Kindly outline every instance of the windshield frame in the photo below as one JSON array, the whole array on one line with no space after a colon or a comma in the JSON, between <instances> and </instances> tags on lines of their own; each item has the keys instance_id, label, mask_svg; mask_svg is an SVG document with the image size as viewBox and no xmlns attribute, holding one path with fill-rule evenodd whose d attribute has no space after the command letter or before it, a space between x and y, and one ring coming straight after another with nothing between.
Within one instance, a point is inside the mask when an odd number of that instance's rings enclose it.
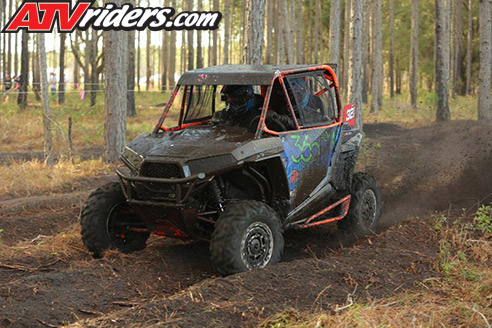
<instances>
[{"instance_id":1,"label":"windshield frame","mask_svg":"<svg viewBox=\"0 0 492 328\"><path fill-rule=\"evenodd\" d=\"M282 132L278 132L268 129L265 123L266 114L268 109L273 83L278 78L287 96L289 111L294 118L292 105L288 96L288 91L283 83L285 78L290 75L310 72L321 71L327 79L333 83L329 87L334 89L336 106L337 104L338 114L335 122L331 124L312 127L303 127L298 124L297 119L294 120L297 129L291 131L305 130L328 127L341 124L342 120L342 111L341 100L339 95L338 82L336 75L331 67L327 65L321 65L308 68L293 69L288 71L277 71L272 78L269 84L262 85L267 87L265 91L260 120L256 129L255 135L255 139L261 138L263 132L275 136L279 136ZM153 134L155 135L160 131L174 131L184 129L190 126L203 125L209 123L211 119L197 121L184 124L183 121L185 107L187 88L194 86L193 84L183 85L177 84L157 124L154 129ZM163 126L165 119L181 88L184 88L185 94L181 103L179 120L177 126L169 128ZM216 101L215 101L218 84L210 84L214 86L213 111L215 114Z\"/></svg>"}]
</instances>

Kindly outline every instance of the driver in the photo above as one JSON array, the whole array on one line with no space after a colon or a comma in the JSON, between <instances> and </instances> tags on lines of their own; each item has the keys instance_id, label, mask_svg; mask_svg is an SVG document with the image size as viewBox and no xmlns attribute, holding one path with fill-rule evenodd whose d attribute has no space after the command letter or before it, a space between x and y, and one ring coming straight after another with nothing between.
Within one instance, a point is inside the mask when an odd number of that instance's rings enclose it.
<instances>
[{"instance_id":1,"label":"driver","mask_svg":"<svg viewBox=\"0 0 492 328\"><path fill-rule=\"evenodd\" d=\"M291 100L296 117L301 119L304 124L329 120L326 116L324 105L320 98L316 96L311 96L309 90L307 82L304 78L299 77L289 80Z\"/></svg>"},{"instance_id":2,"label":"driver","mask_svg":"<svg viewBox=\"0 0 492 328\"><path fill-rule=\"evenodd\" d=\"M251 123L257 116L261 114L262 107L264 100L261 95L254 94L253 85L228 85L224 87L222 94L225 101L226 101L227 107L222 113L220 119L222 124L226 125L250 128Z\"/></svg>"}]
</instances>

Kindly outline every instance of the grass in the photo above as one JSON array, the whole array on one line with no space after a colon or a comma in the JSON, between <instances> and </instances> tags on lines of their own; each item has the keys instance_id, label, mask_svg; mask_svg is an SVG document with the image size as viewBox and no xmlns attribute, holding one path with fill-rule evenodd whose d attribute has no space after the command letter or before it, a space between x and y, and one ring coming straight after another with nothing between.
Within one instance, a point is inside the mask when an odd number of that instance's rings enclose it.
<instances>
[{"instance_id":1,"label":"grass","mask_svg":"<svg viewBox=\"0 0 492 328\"><path fill-rule=\"evenodd\" d=\"M87 95L82 101L79 94L75 92L66 94L66 103L62 105L56 104L55 98L51 98L51 108L56 149L64 154L68 148L67 136L68 126L68 117L72 117L73 123L72 133L75 150L92 147L102 147L104 142L104 100L103 93L98 94L96 106L90 108L90 100ZM43 150L42 104L30 93L28 97L28 108L22 111L18 108L15 95L11 95L7 100L0 99L0 152L39 151ZM377 116L369 113L369 106L364 104L364 121L369 123L380 122L394 122L409 127L427 125L435 121L435 108L436 98L435 93L426 91L420 89L418 109L414 109L410 106L407 94L397 95L394 99L385 98L383 102L383 108ZM170 97L170 93L150 92L135 93L137 117L127 119L127 141L140 134L151 132L162 112L165 104ZM473 96L450 98L451 119L476 119L476 111L477 99ZM173 124L178 118L173 117Z\"/></svg>"},{"instance_id":2,"label":"grass","mask_svg":"<svg viewBox=\"0 0 492 328\"><path fill-rule=\"evenodd\" d=\"M67 135L68 131L68 118L72 117L72 135L75 149L94 147L102 147L104 142L104 98L102 93L98 94L96 106L90 108L90 101L88 97L81 101L79 93L67 93L66 102L62 105L56 104L53 97L50 101L53 125L53 131L55 135L55 148L63 152L68 149ZM16 97L12 96L4 102L0 99L0 152L39 151L43 150L43 132L41 103L35 99L33 94L29 94L28 101L28 109L20 110L16 102ZM151 132L157 122L170 95L169 93L151 92L135 93L137 117L133 118L127 117L127 140L132 139L140 134Z\"/></svg>"},{"instance_id":3,"label":"grass","mask_svg":"<svg viewBox=\"0 0 492 328\"><path fill-rule=\"evenodd\" d=\"M65 188L71 190L77 185L77 180L89 177L96 177L105 174L111 174L114 170L114 166L103 163L101 159L95 159L97 160L77 161L73 164L68 161L60 161L52 167L45 166L43 162L36 160L28 162L12 162L8 165L0 165L0 195L6 195L20 197L41 194L51 193Z\"/></svg>"},{"instance_id":4,"label":"grass","mask_svg":"<svg viewBox=\"0 0 492 328\"><path fill-rule=\"evenodd\" d=\"M439 217L434 228L441 234L439 258L435 265L437 276L421 282L417 291L402 292L390 298L356 302L339 312L335 307L331 312L321 313L303 313L291 308L274 316L263 323L260 327L273 327L277 328L288 327L490 327L492 315L492 234L489 230L492 217L492 205L483 207L471 218L464 217L452 223L445 217ZM489 220L486 226L480 223L486 222L485 217Z\"/></svg>"},{"instance_id":5,"label":"grass","mask_svg":"<svg viewBox=\"0 0 492 328\"><path fill-rule=\"evenodd\" d=\"M369 123L383 122L396 123L408 127L426 126L436 121L436 105L437 99L435 93L423 90L419 90L419 101L415 110L410 103L409 96L403 94L397 95L392 99L386 96L383 100L383 107L377 116L369 113L370 105L364 105L364 122ZM452 120L477 120L477 96L458 96L455 98L450 98L449 103Z\"/></svg>"}]
</instances>

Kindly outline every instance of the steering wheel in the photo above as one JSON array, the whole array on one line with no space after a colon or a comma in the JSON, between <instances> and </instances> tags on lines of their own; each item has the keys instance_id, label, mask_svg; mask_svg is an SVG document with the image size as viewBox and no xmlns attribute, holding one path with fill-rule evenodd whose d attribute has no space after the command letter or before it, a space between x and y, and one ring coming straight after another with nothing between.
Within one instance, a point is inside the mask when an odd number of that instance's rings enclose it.
<instances>
[{"instance_id":1,"label":"steering wheel","mask_svg":"<svg viewBox=\"0 0 492 328\"><path fill-rule=\"evenodd\" d=\"M326 108L325 104L318 95L313 95L311 98L312 101L315 106L316 110L319 110L319 112L324 120L328 121L330 118L328 114L328 110Z\"/></svg>"},{"instance_id":2,"label":"steering wheel","mask_svg":"<svg viewBox=\"0 0 492 328\"><path fill-rule=\"evenodd\" d=\"M287 126L286 125L281 119L280 115L274 112L269 111L267 114L265 121L266 125L267 125L268 129L272 130L276 132L283 132L288 130ZM253 132L253 134L256 130L261 117L261 115L257 115L251 122L249 126L248 131Z\"/></svg>"}]
</instances>

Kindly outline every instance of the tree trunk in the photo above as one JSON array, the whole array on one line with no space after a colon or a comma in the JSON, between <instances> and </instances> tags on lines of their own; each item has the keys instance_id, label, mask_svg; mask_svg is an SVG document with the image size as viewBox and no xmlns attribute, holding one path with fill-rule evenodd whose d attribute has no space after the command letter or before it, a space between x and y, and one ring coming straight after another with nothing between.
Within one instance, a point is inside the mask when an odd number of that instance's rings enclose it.
<instances>
[{"instance_id":1,"label":"tree trunk","mask_svg":"<svg viewBox=\"0 0 492 328\"><path fill-rule=\"evenodd\" d=\"M77 87L77 84L79 84L79 63L77 59L74 54L74 60L73 58L74 63L73 74L73 79L74 89L78 88ZM77 32L73 34L75 39L74 43L78 45L78 34Z\"/></svg>"},{"instance_id":2,"label":"tree trunk","mask_svg":"<svg viewBox=\"0 0 492 328\"><path fill-rule=\"evenodd\" d=\"M146 90L148 91L150 87L150 78L152 73L151 70L151 60L150 56L151 48L151 30L147 28L146 39ZM182 46L184 49L184 44Z\"/></svg>"},{"instance_id":3,"label":"tree trunk","mask_svg":"<svg viewBox=\"0 0 492 328\"><path fill-rule=\"evenodd\" d=\"M471 95L471 83L472 61L472 49L473 27L473 0L468 0L468 26L467 45L466 68L466 94Z\"/></svg>"},{"instance_id":4,"label":"tree trunk","mask_svg":"<svg viewBox=\"0 0 492 328\"><path fill-rule=\"evenodd\" d=\"M453 89L456 94L463 96L465 93L465 87L463 79L464 75L463 70L463 53L462 49L463 29L463 5L461 0L454 2L454 34L453 38L454 42L454 62L453 66L454 72L453 77Z\"/></svg>"},{"instance_id":5,"label":"tree trunk","mask_svg":"<svg viewBox=\"0 0 492 328\"><path fill-rule=\"evenodd\" d=\"M395 61L396 71L396 88L395 92L397 95L401 94L401 87L402 83L401 72L399 66L399 62L397 57Z\"/></svg>"},{"instance_id":6,"label":"tree trunk","mask_svg":"<svg viewBox=\"0 0 492 328\"><path fill-rule=\"evenodd\" d=\"M137 89L139 93L140 91L140 85L141 73L140 75L141 69L141 58L140 39L140 31L136 31L137 37L137 46L136 44L137 51L136 49L137 57L137 65L136 69L137 81Z\"/></svg>"},{"instance_id":7,"label":"tree trunk","mask_svg":"<svg viewBox=\"0 0 492 328\"><path fill-rule=\"evenodd\" d=\"M7 52L7 66L6 74L11 75L12 65L12 53L11 38L12 34L8 32L7 37L7 45L8 45L7 49L5 49ZM14 0L10 0L8 12L8 18L9 20L11 16L12 18L12 8L14 4Z\"/></svg>"},{"instance_id":8,"label":"tree trunk","mask_svg":"<svg viewBox=\"0 0 492 328\"><path fill-rule=\"evenodd\" d=\"M194 31L192 30L188 30L188 44L187 42L188 48L188 70L193 70L194 68ZM187 0L187 10L191 12L193 9L193 0Z\"/></svg>"},{"instance_id":9,"label":"tree trunk","mask_svg":"<svg viewBox=\"0 0 492 328\"><path fill-rule=\"evenodd\" d=\"M32 74L33 82L32 82L34 94L35 94L35 98L37 101L41 101L41 92L40 94L41 83L39 59L39 45L36 38L34 38L35 40L33 46L33 50L31 54L32 60L31 59Z\"/></svg>"},{"instance_id":10,"label":"tree trunk","mask_svg":"<svg viewBox=\"0 0 492 328\"><path fill-rule=\"evenodd\" d=\"M492 33L491 8L492 0L480 0L480 64L479 83L478 106L478 120L485 120L489 121L492 120L491 95L492 61L492 49L491 45L492 37Z\"/></svg>"},{"instance_id":11,"label":"tree trunk","mask_svg":"<svg viewBox=\"0 0 492 328\"><path fill-rule=\"evenodd\" d=\"M159 77L159 65L156 65L156 57L158 57L159 49L158 50L157 46L151 46L151 86L153 90L156 85L158 89L159 88L158 83L159 83L159 79L155 80L154 75L158 75ZM156 49L157 51L157 56L156 53Z\"/></svg>"},{"instance_id":12,"label":"tree trunk","mask_svg":"<svg viewBox=\"0 0 492 328\"><path fill-rule=\"evenodd\" d=\"M294 28L296 25L295 0L289 0L290 15L289 16L289 28L290 40L289 44L291 48L291 56L292 64L298 63L296 59L297 52L295 46L296 31Z\"/></svg>"},{"instance_id":13,"label":"tree trunk","mask_svg":"<svg viewBox=\"0 0 492 328\"><path fill-rule=\"evenodd\" d=\"M38 42L39 55L41 79L41 92L43 107L43 118L44 140L44 160L46 164L50 166L54 164L53 151L53 144L51 126L50 110L49 99L48 84L47 69L47 64L45 46L45 35L46 34L42 33L37 34Z\"/></svg>"},{"instance_id":14,"label":"tree trunk","mask_svg":"<svg viewBox=\"0 0 492 328\"><path fill-rule=\"evenodd\" d=\"M14 36L15 40L14 45L14 70L13 75L18 76L16 75L19 74L18 66L19 68L18 55L18 34L20 33L15 33Z\"/></svg>"},{"instance_id":15,"label":"tree trunk","mask_svg":"<svg viewBox=\"0 0 492 328\"><path fill-rule=\"evenodd\" d=\"M329 44L329 63L338 65L340 57L340 26L341 4L341 0L330 0L330 15ZM337 74L340 68L337 67Z\"/></svg>"},{"instance_id":16,"label":"tree trunk","mask_svg":"<svg viewBox=\"0 0 492 328\"><path fill-rule=\"evenodd\" d=\"M213 34L213 42L212 59L212 63L214 66L217 65L218 61L218 57L217 59L218 53L218 30L216 29L212 32ZM218 11L220 10L219 1L220 0L213 0L213 9L214 11Z\"/></svg>"},{"instance_id":17,"label":"tree trunk","mask_svg":"<svg viewBox=\"0 0 492 328\"><path fill-rule=\"evenodd\" d=\"M208 63L207 66L212 66L212 39L213 39L212 35L212 31L210 29L208 32L208 49L207 54L208 52L207 63ZM238 42L241 43L241 42L242 41Z\"/></svg>"},{"instance_id":18,"label":"tree trunk","mask_svg":"<svg viewBox=\"0 0 492 328\"><path fill-rule=\"evenodd\" d=\"M161 73L161 93L165 93L168 88L168 84L167 80L168 74L168 63L169 51L168 47L169 43L168 39L169 37L169 32L164 30L161 31L162 35L162 46L160 51L161 55L162 72ZM163 6L166 7L166 4Z\"/></svg>"},{"instance_id":19,"label":"tree trunk","mask_svg":"<svg viewBox=\"0 0 492 328\"><path fill-rule=\"evenodd\" d=\"M53 37L53 43L52 41L53 49L53 56L51 57L52 61L52 66L54 71L58 66L57 61L57 55L56 57L57 50L56 48L58 37L57 29L53 29L52 35Z\"/></svg>"},{"instance_id":20,"label":"tree trunk","mask_svg":"<svg viewBox=\"0 0 492 328\"><path fill-rule=\"evenodd\" d=\"M389 65L389 69L390 89L390 97L394 99L394 0L389 0L389 5L390 27L390 44Z\"/></svg>"},{"instance_id":21,"label":"tree trunk","mask_svg":"<svg viewBox=\"0 0 492 328\"><path fill-rule=\"evenodd\" d=\"M320 58L319 59L320 46L320 42L321 36L320 32L321 18L321 5L320 0L316 0L314 20L314 36L315 36L312 41L314 42L314 63L318 65Z\"/></svg>"},{"instance_id":22,"label":"tree trunk","mask_svg":"<svg viewBox=\"0 0 492 328\"><path fill-rule=\"evenodd\" d=\"M282 0L281 3L282 17L283 15L282 23L283 35L285 51L283 55L285 56L285 64L293 64L293 51L292 40L289 17L288 10L288 4L287 0ZM257 0L249 0L252 1L259 1Z\"/></svg>"},{"instance_id":23,"label":"tree trunk","mask_svg":"<svg viewBox=\"0 0 492 328\"><path fill-rule=\"evenodd\" d=\"M127 50L128 48L127 57L127 70L128 68L127 77L127 115L131 117L135 117L137 113L136 114L135 99L135 30L127 32L128 43ZM135 4L130 2L131 5Z\"/></svg>"},{"instance_id":24,"label":"tree trunk","mask_svg":"<svg viewBox=\"0 0 492 328\"><path fill-rule=\"evenodd\" d=\"M17 102L20 108L21 109L25 109L27 106L28 76L29 76L29 61L28 42L29 36L26 31L27 30L22 30L21 53L21 69L20 82Z\"/></svg>"},{"instance_id":25,"label":"tree trunk","mask_svg":"<svg viewBox=\"0 0 492 328\"><path fill-rule=\"evenodd\" d=\"M127 83L127 76L126 72L127 66L127 45L128 37L125 31L104 31L105 81L105 144L104 156L106 162L116 162L125 146L126 119L127 97L126 93ZM113 0L117 6L121 6L122 0Z\"/></svg>"},{"instance_id":26,"label":"tree trunk","mask_svg":"<svg viewBox=\"0 0 492 328\"><path fill-rule=\"evenodd\" d=\"M175 78L174 76L176 72L176 30L175 32L174 30L170 32L170 40L169 44L170 46L169 57L168 72L169 76L168 77L169 84L173 89L175 85ZM176 5L176 0L172 0L171 5L174 8Z\"/></svg>"},{"instance_id":27,"label":"tree trunk","mask_svg":"<svg viewBox=\"0 0 492 328\"><path fill-rule=\"evenodd\" d=\"M273 61L274 64L281 64L281 52L283 52L282 32L281 31L282 27L281 20L277 19L275 19L273 24L275 33L273 37L274 37L274 47L273 52L274 56ZM273 12L278 13L280 9L280 1L282 0L274 0L275 6L275 10Z\"/></svg>"},{"instance_id":28,"label":"tree trunk","mask_svg":"<svg viewBox=\"0 0 492 328\"><path fill-rule=\"evenodd\" d=\"M314 14L316 4L315 0L311 0L307 2L309 3L308 10L308 16L306 21L308 24L309 37L310 41L310 45L308 48L309 54L309 58L308 62L313 64L314 60L314 43L319 36L315 34L315 12Z\"/></svg>"},{"instance_id":29,"label":"tree trunk","mask_svg":"<svg viewBox=\"0 0 492 328\"><path fill-rule=\"evenodd\" d=\"M202 68L204 64L203 61L202 39L202 33L201 31L197 31L197 37L196 58L196 68ZM202 1L198 1L198 6L197 10L201 11L203 10L203 6ZM225 55L228 50L224 49L224 53ZM226 21L230 20L227 16ZM224 59L225 64L226 62L227 64L228 60L227 58L227 63Z\"/></svg>"},{"instance_id":30,"label":"tree trunk","mask_svg":"<svg viewBox=\"0 0 492 328\"><path fill-rule=\"evenodd\" d=\"M373 68L371 88L371 113L377 115L382 104L382 79L383 75L382 54L382 15L381 0L375 0L374 11L373 15L374 19L374 27L372 32L373 42L373 46L372 50L373 56Z\"/></svg>"},{"instance_id":31,"label":"tree trunk","mask_svg":"<svg viewBox=\"0 0 492 328\"><path fill-rule=\"evenodd\" d=\"M246 28L247 42L245 48L245 54L244 63L247 64L258 65L262 64L262 57L264 24L265 8L265 0L248 0L247 7L247 23Z\"/></svg>"},{"instance_id":32,"label":"tree trunk","mask_svg":"<svg viewBox=\"0 0 492 328\"><path fill-rule=\"evenodd\" d=\"M417 108L418 85L417 80L418 58L418 48L419 44L418 40L419 28L419 0L412 0L411 21L410 59L409 78L409 86L410 90L411 104L413 108Z\"/></svg>"},{"instance_id":33,"label":"tree trunk","mask_svg":"<svg viewBox=\"0 0 492 328\"><path fill-rule=\"evenodd\" d=\"M272 47L273 49L272 43L273 37L272 39L273 29L273 9L274 1L268 1L266 4L267 13L266 30L266 43L265 60L265 64L272 64ZM227 0L226 3L228 3Z\"/></svg>"},{"instance_id":34,"label":"tree trunk","mask_svg":"<svg viewBox=\"0 0 492 328\"><path fill-rule=\"evenodd\" d=\"M273 1L270 1L266 3L267 12L266 31L266 41L265 62L267 64L271 64L272 62L272 32L273 26L272 28L273 10ZM229 35L227 33L227 38L224 39L227 43ZM226 7L227 9L227 4L228 2L226 0Z\"/></svg>"},{"instance_id":35,"label":"tree trunk","mask_svg":"<svg viewBox=\"0 0 492 328\"><path fill-rule=\"evenodd\" d=\"M231 3L229 1L225 1L224 14L224 20L225 18L224 27L224 64L229 64L230 61L229 56L229 50L230 52L229 45L230 41L231 25L231 15L230 11L231 7ZM201 7L201 1L199 1L199 11L202 10ZM197 36L201 38L201 34L199 31ZM267 38L268 36L268 30L267 32ZM200 42L197 43L200 44Z\"/></svg>"},{"instance_id":36,"label":"tree trunk","mask_svg":"<svg viewBox=\"0 0 492 328\"><path fill-rule=\"evenodd\" d=\"M344 32L344 39L343 62L343 68L340 73L341 73L341 87L342 91L346 96L348 93L347 85L348 80L349 60L350 38L350 30L349 25L350 27L351 13L351 6L352 0L345 0L345 9Z\"/></svg>"},{"instance_id":37,"label":"tree trunk","mask_svg":"<svg viewBox=\"0 0 492 328\"><path fill-rule=\"evenodd\" d=\"M7 64L6 55L7 45L6 41L7 39L7 35L2 33L0 33L1 34L3 34L2 43L2 51L0 51L2 62L2 73L5 73L7 70ZM6 2L8 0L3 0L0 4L0 15L2 23L1 27L2 26L4 26L7 21L6 12L7 5Z\"/></svg>"},{"instance_id":38,"label":"tree trunk","mask_svg":"<svg viewBox=\"0 0 492 328\"><path fill-rule=\"evenodd\" d=\"M371 13L370 9L372 8L371 3L372 2L368 2L369 5L365 8L363 15L363 35L362 39L363 44L362 49L362 68L363 72L362 81L362 100L363 104L368 104L369 83L370 79L371 73L372 68L370 64L371 50L371 35L370 31L371 21Z\"/></svg>"},{"instance_id":39,"label":"tree trunk","mask_svg":"<svg viewBox=\"0 0 492 328\"><path fill-rule=\"evenodd\" d=\"M351 41L350 62L348 74L349 75L348 90L348 99L349 103L354 103L358 105L357 126L362 130L362 40L363 0L351 0L352 4L352 17L350 25L350 37Z\"/></svg>"},{"instance_id":40,"label":"tree trunk","mask_svg":"<svg viewBox=\"0 0 492 328\"><path fill-rule=\"evenodd\" d=\"M450 114L448 101L449 65L449 53L450 49L449 40L449 29L448 29L450 17L449 6L449 0L435 0L436 10L436 22L435 26L436 36L436 82L437 108L436 117L437 121L444 121L450 119Z\"/></svg>"},{"instance_id":41,"label":"tree trunk","mask_svg":"<svg viewBox=\"0 0 492 328\"><path fill-rule=\"evenodd\" d=\"M60 55L59 59L60 67L59 78L58 99L58 103L62 105L65 101L65 49L66 33L60 33Z\"/></svg>"},{"instance_id":42,"label":"tree trunk","mask_svg":"<svg viewBox=\"0 0 492 328\"><path fill-rule=\"evenodd\" d=\"M302 29L303 24L302 23L303 21L302 16L303 18L302 7L302 0L297 0L297 10L298 18L296 24L297 27L296 32L296 53L297 63L299 64L303 64L305 63L304 52L304 41Z\"/></svg>"},{"instance_id":43,"label":"tree trunk","mask_svg":"<svg viewBox=\"0 0 492 328\"><path fill-rule=\"evenodd\" d=\"M90 61L91 47L92 47L90 39L91 31L87 30L89 31L86 31L86 45L85 52L84 73L84 87L86 91L91 90L90 69Z\"/></svg>"},{"instance_id":44,"label":"tree trunk","mask_svg":"<svg viewBox=\"0 0 492 328\"><path fill-rule=\"evenodd\" d=\"M180 63L180 71L182 74L185 70L186 56L186 46L185 48L186 42L186 34L183 30L181 33L181 44Z\"/></svg>"},{"instance_id":45,"label":"tree trunk","mask_svg":"<svg viewBox=\"0 0 492 328\"><path fill-rule=\"evenodd\" d=\"M97 31L93 29L91 32L91 45L92 43L91 50L90 58L91 70L91 91L90 93L91 107L94 107L96 104L97 93L99 84L97 59L98 52L97 37Z\"/></svg>"},{"instance_id":46,"label":"tree trunk","mask_svg":"<svg viewBox=\"0 0 492 328\"><path fill-rule=\"evenodd\" d=\"M2 61L2 54L4 53L4 49L2 43L3 38L5 38L5 34L4 33L0 33L0 71L3 72L4 72L1 65ZM0 0L0 27L1 27L5 26L4 19L4 9L3 11L4 1L6 0ZM1 90L3 88L1 87L0 87ZM0 102L1 104L1 100L0 98Z\"/></svg>"}]
</instances>

